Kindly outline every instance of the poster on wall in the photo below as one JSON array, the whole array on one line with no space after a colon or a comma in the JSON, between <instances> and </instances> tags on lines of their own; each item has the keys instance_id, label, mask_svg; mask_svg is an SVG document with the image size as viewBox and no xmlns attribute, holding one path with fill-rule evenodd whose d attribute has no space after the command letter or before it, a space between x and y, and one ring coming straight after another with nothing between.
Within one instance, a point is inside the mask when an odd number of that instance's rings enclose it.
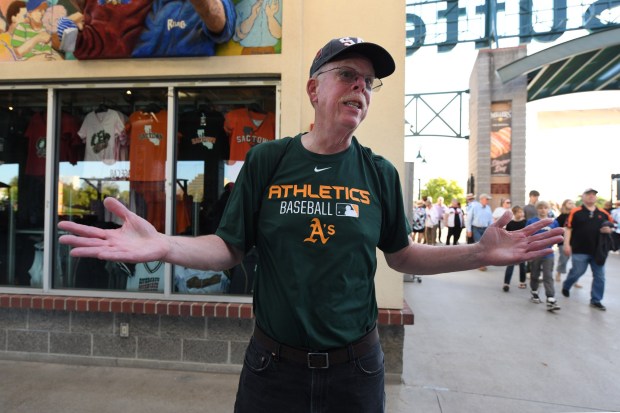
<instances>
[{"instance_id":1,"label":"poster on wall","mask_svg":"<svg viewBox=\"0 0 620 413\"><path fill-rule=\"evenodd\" d=\"M510 175L511 171L511 150L512 136L511 125L512 111L511 102L494 102L491 106L491 135L490 139L491 149L491 175L501 176L502 175Z\"/></svg>"},{"instance_id":2,"label":"poster on wall","mask_svg":"<svg viewBox=\"0 0 620 413\"><path fill-rule=\"evenodd\" d=\"M106 59L132 58L195 57L226 55L272 54L281 52L282 0L219 0L222 13L212 13L208 7L212 0L28 0L0 0L0 62Z\"/></svg>"}]
</instances>

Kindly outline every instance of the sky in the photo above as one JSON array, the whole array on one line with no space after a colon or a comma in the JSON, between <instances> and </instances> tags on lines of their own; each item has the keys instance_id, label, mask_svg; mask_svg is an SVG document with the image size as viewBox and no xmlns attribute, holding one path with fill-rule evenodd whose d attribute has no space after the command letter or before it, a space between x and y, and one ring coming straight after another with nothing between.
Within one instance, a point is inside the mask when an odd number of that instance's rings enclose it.
<instances>
[{"instance_id":1,"label":"sky","mask_svg":"<svg viewBox=\"0 0 620 413\"><path fill-rule=\"evenodd\" d=\"M539 120L540 112L552 111L615 108L620 117L620 91L571 94L527 103L526 146L526 190L535 189L541 193L541 199L560 203L567 198L576 199L588 186L597 189L600 197L611 199L611 174L620 174L620 119L613 125L574 126L569 128L542 128ZM424 46L406 60L406 94L419 93L461 91L469 89L469 78L478 52L472 42L456 45L452 52L438 53L435 46ZM426 180L439 177L449 180L455 180L465 191L468 177L468 139L437 137L405 137L405 161L413 162L419 151L426 160L424 164L416 162L414 180L421 179L422 189ZM553 45L587 34L582 31L567 32L555 42L544 44L534 42L528 46L528 55ZM465 117L463 121L464 135L468 135L467 116L468 102L464 100ZM616 198L616 188L614 184L613 197ZM516 202L525 202L525 198Z\"/></svg>"}]
</instances>

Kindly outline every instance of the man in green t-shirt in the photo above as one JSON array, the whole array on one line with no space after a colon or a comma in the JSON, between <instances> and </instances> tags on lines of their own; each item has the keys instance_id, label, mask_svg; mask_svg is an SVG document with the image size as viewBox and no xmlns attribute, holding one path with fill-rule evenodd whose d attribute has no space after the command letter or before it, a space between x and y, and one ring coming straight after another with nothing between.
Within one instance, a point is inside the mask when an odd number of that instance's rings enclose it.
<instances>
[{"instance_id":1,"label":"man in green t-shirt","mask_svg":"<svg viewBox=\"0 0 620 413\"><path fill-rule=\"evenodd\" d=\"M306 89L315 112L314 127L311 132L258 145L249 151L215 235L192 238L163 235L112 197L105 199L105 207L125 221L121 229L109 231L62 221L58 228L74 233L60 237L62 243L73 246L71 254L76 257L91 256L108 260L136 262L159 260L190 267L217 270L230 268L241 261L245 253L255 246L260 254L254 292L256 327L246 353L235 406L235 412L281 412L306 411L312 406L321 406L321 412L382 412L385 406L383 356L376 327L377 309L374 286L377 247L383 252L389 266L398 273L433 274L477 268L486 265L508 265L546 255L545 248L562 241L562 229L556 229L537 235L533 234L550 222L545 220L519 231L509 233L502 228L511 218L509 211L487 230L478 244L437 247L412 243L406 218L398 174L392 163L359 144L353 133L367 115L372 96L396 67L391 55L381 46L351 37L330 40L317 54L312 64Z\"/></svg>"}]
</instances>

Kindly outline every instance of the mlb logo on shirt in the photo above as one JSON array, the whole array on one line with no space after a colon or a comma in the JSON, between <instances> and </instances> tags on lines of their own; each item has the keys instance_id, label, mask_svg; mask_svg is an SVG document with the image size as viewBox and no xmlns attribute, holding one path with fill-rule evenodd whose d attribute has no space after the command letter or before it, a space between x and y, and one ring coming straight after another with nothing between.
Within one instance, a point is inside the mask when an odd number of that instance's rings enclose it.
<instances>
[{"instance_id":1,"label":"mlb logo on shirt","mask_svg":"<svg viewBox=\"0 0 620 413\"><path fill-rule=\"evenodd\" d=\"M337 203L336 208L336 216L340 216L355 217L355 218L359 217L359 209L358 205L354 204L346 203Z\"/></svg>"}]
</instances>

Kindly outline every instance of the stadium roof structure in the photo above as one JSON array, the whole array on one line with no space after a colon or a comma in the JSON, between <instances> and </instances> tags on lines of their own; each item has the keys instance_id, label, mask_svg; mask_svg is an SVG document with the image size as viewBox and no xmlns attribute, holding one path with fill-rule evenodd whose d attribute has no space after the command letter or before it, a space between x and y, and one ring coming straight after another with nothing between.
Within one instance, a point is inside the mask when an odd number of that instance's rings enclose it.
<instances>
[{"instance_id":1,"label":"stadium roof structure","mask_svg":"<svg viewBox=\"0 0 620 413\"><path fill-rule=\"evenodd\" d=\"M620 26L612 29L603 30L555 46L515 61L496 70L500 78L504 84L522 75L527 75L527 86L528 102L554 96L582 92L612 90L620 90Z\"/></svg>"}]
</instances>

